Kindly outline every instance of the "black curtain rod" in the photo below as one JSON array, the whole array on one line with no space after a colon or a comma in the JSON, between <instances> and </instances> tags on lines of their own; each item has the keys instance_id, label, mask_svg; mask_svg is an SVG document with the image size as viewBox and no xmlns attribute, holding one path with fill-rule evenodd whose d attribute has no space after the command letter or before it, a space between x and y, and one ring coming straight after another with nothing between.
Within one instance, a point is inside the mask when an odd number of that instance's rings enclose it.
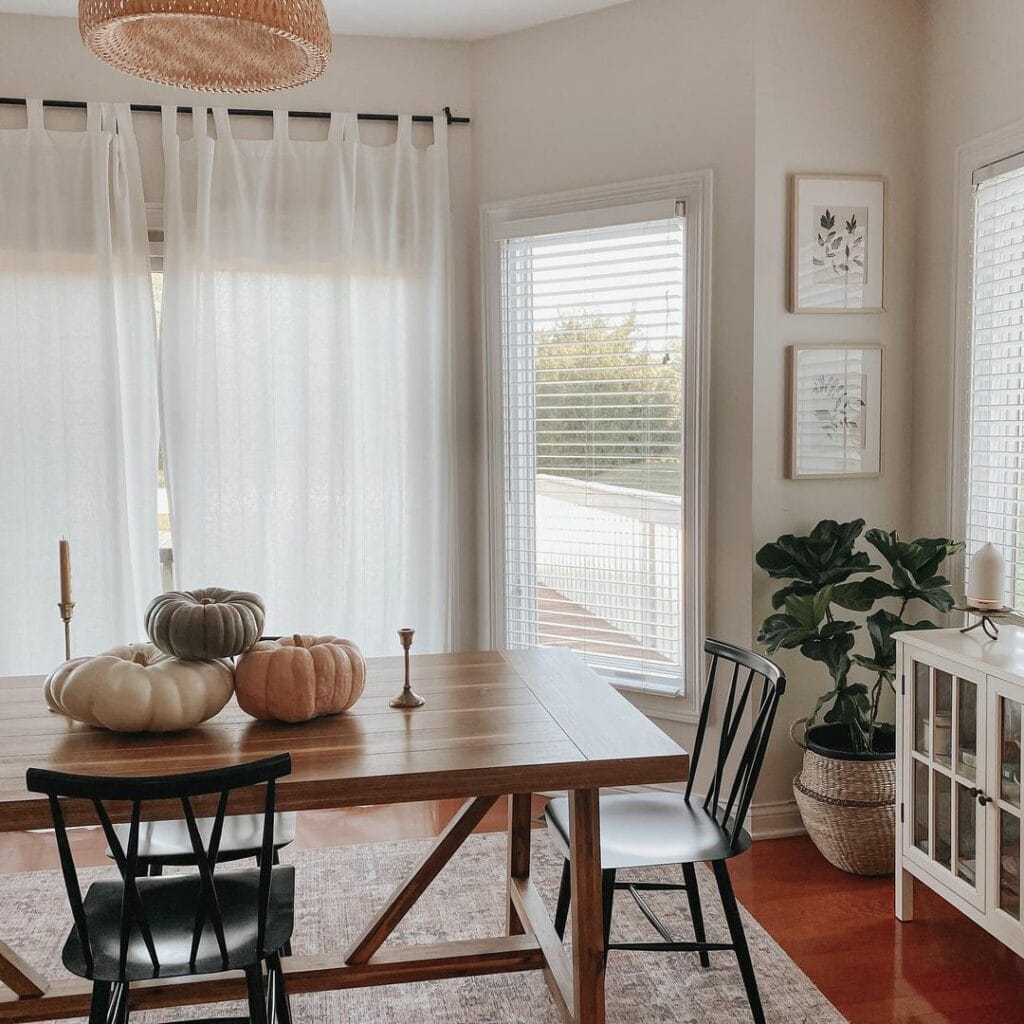
<instances>
[{"instance_id":1,"label":"black curtain rod","mask_svg":"<svg viewBox=\"0 0 1024 1024\"><path fill-rule=\"evenodd\" d=\"M43 100L44 108L75 109L86 109L87 105L85 101L51 100ZM228 108L228 114L238 116L269 117L273 116L274 111L269 109ZM364 121L398 122L400 114L368 113L358 113L357 119ZM290 117L310 119L329 119L332 113L324 111L288 111ZM470 117L453 116L450 107L446 106L443 109L448 125L459 124L470 124ZM137 112L161 112L162 106L158 104L130 104L130 110ZM0 97L0 105L15 106L25 106L27 102L24 98ZM411 117L414 123L433 123L433 115L418 114ZM192 106L177 106L177 113L182 114L192 113Z\"/></svg>"}]
</instances>

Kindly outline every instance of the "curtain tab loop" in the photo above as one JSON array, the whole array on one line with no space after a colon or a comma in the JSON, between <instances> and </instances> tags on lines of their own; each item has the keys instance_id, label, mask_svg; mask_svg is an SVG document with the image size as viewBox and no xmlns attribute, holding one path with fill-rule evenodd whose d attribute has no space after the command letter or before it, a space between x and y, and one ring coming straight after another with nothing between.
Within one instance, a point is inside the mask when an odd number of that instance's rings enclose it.
<instances>
[{"instance_id":1,"label":"curtain tab loop","mask_svg":"<svg viewBox=\"0 0 1024 1024\"><path fill-rule=\"evenodd\" d=\"M116 103L112 105L114 126L116 133L134 135L134 122L133 113L130 104L126 103Z\"/></svg>"},{"instance_id":2,"label":"curtain tab loop","mask_svg":"<svg viewBox=\"0 0 1024 1024\"><path fill-rule=\"evenodd\" d=\"M289 113L285 110L273 109L273 136L275 140L289 141Z\"/></svg>"},{"instance_id":3,"label":"curtain tab loop","mask_svg":"<svg viewBox=\"0 0 1024 1024\"><path fill-rule=\"evenodd\" d=\"M26 99L27 125L30 130L36 131L40 131L44 129L44 120L42 100L38 99Z\"/></svg>"},{"instance_id":4,"label":"curtain tab loop","mask_svg":"<svg viewBox=\"0 0 1024 1024\"><path fill-rule=\"evenodd\" d=\"M332 112L330 119L328 134L328 140L333 142L356 141L358 136L353 131L353 114L346 112ZM350 133L354 134L350 140Z\"/></svg>"},{"instance_id":5,"label":"curtain tab loop","mask_svg":"<svg viewBox=\"0 0 1024 1024\"><path fill-rule=\"evenodd\" d=\"M162 137L165 153L170 151L177 146L178 139L177 120L178 114L176 105L161 105L161 119Z\"/></svg>"},{"instance_id":6,"label":"curtain tab loop","mask_svg":"<svg viewBox=\"0 0 1024 1024\"><path fill-rule=\"evenodd\" d=\"M213 118L217 140L231 138L231 128L228 110L222 107L209 108ZM193 117L199 121L194 128L194 132L197 137L201 134L208 137L207 113L207 107L195 107L193 111Z\"/></svg>"},{"instance_id":7,"label":"curtain tab loop","mask_svg":"<svg viewBox=\"0 0 1024 1024\"><path fill-rule=\"evenodd\" d=\"M449 123L448 118L449 112L447 107L444 112L433 115L433 144L443 148L447 148L448 127Z\"/></svg>"},{"instance_id":8,"label":"curtain tab loop","mask_svg":"<svg viewBox=\"0 0 1024 1024\"><path fill-rule=\"evenodd\" d=\"M399 144L406 145L412 145L412 116L408 114L399 114L397 140Z\"/></svg>"}]
</instances>

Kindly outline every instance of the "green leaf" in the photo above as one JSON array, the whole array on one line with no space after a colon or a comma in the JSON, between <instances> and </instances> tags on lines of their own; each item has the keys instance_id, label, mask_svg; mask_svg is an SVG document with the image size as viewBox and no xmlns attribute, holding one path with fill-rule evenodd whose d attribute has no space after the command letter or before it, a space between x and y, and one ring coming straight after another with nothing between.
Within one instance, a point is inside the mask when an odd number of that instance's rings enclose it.
<instances>
[{"instance_id":1,"label":"green leaf","mask_svg":"<svg viewBox=\"0 0 1024 1024\"><path fill-rule=\"evenodd\" d=\"M898 593L892 585L876 577L868 577L867 579L840 584L833 588L833 601L838 605L852 611L869 611L878 599L894 596Z\"/></svg>"},{"instance_id":2,"label":"green leaf","mask_svg":"<svg viewBox=\"0 0 1024 1024\"><path fill-rule=\"evenodd\" d=\"M838 628L826 636L815 634L804 639L799 646L800 653L808 659L824 663L837 687L844 686L850 667L849 651L853 648L855 640L853 633L858 627L853 621L835 624Z\"/></svg>"},{"instance_id":3,"label":"green leaf","mask_svg":"<svg viewBox=\"0 0 1024 1024\"><path fill-rule=\"evenodd\" d=\"M868 665L868 659L860 661L855 657L857 663L890 679L895 677L896 649L894 634L903 631L917 631L937 628L935 624L929 620L922 620L912 623L904 622L900 617L885 609L879 609L867 618L867 627L873 650L873 655Z\"/></svg>"},{"instance_id":4,"label":"green leaf","mask_svg":"<svg viewBox=\"0 0 1024 1024\"><path fill-rule=\"evenodd\" d=\"M763 622L757 638L759 643L764 644L769 654L774 654L779 648L788 649L799 647L803 642L817 634L816 629L802 626L790 615L780 613L769 616Z\"/></svg>"},{"instance_id":5,"label":"green leaf","mask_svg":"<svg viewBox=\"0 0 1024 1024\"><path fill-rule=\"evenodd\" d=\"M891 683L895 678L895 672L893 666L882 664L868 657L858 654L854 654L851 660L860 667L874 674L881 676Z\"/></svg>"},{"instance_id":6,"label":"green leaf","mask_svg":"<svg viewBox=\"0 0 1024 1024\"><path fill-rule=\"evenodd\" d=\"M866 692L853 693L846 689L838 692L833 706L824 716L826 722L855 725L863 730L865 717L870 711L870 700Z\"/></svg>"},{"instance_id":7,"label":"green leaf","mask_svg":"<svg viewBox=\"0 0 1024 1024\"><path fill-rule=\"evenodd\" d=\"M860 519L845 523L840 523L830 520L819 522L808 536L783 535L774 542L765 545L757 552L756 563L773 578L797 580L806 583L816 592L826 585L843 582L855 574L873 571L879 567L872 564L867 552L854 552L853 545L863 530L864 521Z\"/></svg>"},{"instance_id":8,"label":"green leaf","mask_svg":"<svg viewBox=\"0 0 1024 1024\"><path fill-rule=\"evenodd\" d=\"M778 609L783 607L787 598L792 594L803 595L812 594L816 592L814 587L810 584L796 580L795 582L775 592L772 596L772 605L773 609Z\"/></svg>"},{"instance_id":9,"label":"green leaf","mask_svg":"<svg viewBox=\"0 0 1024 1024\"><path fill-rule=\"evenodd\" d=\"M785 601L785 610L787 615L797 622L800 626L816 630L825 617L832 598L833 587L827 586L818 591L804 594L790 594Z\"/></svg>"},{"instance_id":10,"label":"green leaf","mask_svg":"<svg viewBox=\"0 0 1024 1024\"><path fill-rule=\"evenodd\" d=\"M963 549L963 543L944 538L922 538L909 542L900 541L897 532L872 529L865 534L865 539L875 548L890 567L896 596L905 601L919 599L944 613L954 605L947 578L937 574L939 567L947 558Z\"/></svg>"}]
</instances>

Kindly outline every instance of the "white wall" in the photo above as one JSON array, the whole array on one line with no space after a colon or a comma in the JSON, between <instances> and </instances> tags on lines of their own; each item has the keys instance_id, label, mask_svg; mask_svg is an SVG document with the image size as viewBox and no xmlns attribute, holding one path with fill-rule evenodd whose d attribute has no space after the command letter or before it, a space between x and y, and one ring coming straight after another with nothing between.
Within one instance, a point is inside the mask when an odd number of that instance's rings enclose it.
<instances>
[{"instance_id":1,"label":"white wall","mask_svg":"<svg viewBox=\"0 0 1024 1024\"><path fill-rule=\"evenodd\" d=\"M784 533L804 533L821 519L866 519L868 527L907 528L910 502L910 389L914 319L915 197L919 185L921 52L923 10L912 0L860 0L856 3L822 3L818 0L773 0L759 6L756 87L754 336L753 527L755 549ZM887 176L885 312L877 314L797 315L786 313L789 174L800 172L878 173ZM783 478L785 347L797 342L880 342L883 347L883 475L876 479L793 481ZM799 769L800 753L780 728L770 751L757 801L780 812L779 826L792 799L791 780ZM787 651L778 657L788 674L789 689L781 710L784 726L807 713L830 682L823 667ZM755 569L753 633L770 610L770 596L777 584ZM868 652L871 647L862 631L858 644Z\"/></svg>"},{"instance_id":2,"label":"white wall","mask_svg":"<svg viewBox=\"0 0 1024 1024\"><path fill-rule=\"evenodd\" d=\"M714 168L714 253L712 318L711 507L709 631L724 637L749 642L751 558L751 395L753 245L753 26L750 0L639 0L631 3L493 39L474 47L474 150L477 193L482 202L709 168ZM481 572L487 567L481 550Z\"/></svg>"},{"instance_id":3,"label":"white wall","mask_svg":"<svg viewBox=\"0 0 1024 1024\"><path fill-rule=\"evenodd\" d=\"M952 309L955 158L957 147L1024 117L1024 65L1015 43L1024 37L1024 5L1017 0L934 0L927 6L924 86L922 171L918 213L917 320L914 345L912 489L913 493L912 526L918 533L943 536L950 528L949 442L951 437L953 329Z\"/></svg>"},{"instance_id":4,"label":"white wall","mask_svg":"<svg viewBox=\"0 0 1024 1024\"><path fill-rule=\"evenodd\" d=\"M770 583L752 564L755 548L783 533L806 530L822 517L865 517L872 526L904 527L910 499L909 368L913 334L914 218L923 13L916 0L864 0L843 5L810 0L729 0L723 3L640 0L627 5L491 40L474 47L475 167L478 196L485 201L711 167L716 175L712 335L711 520L708 631L750 645L769 606ZM793 316L785 313L788 174L800 171L881 173L889 177L885 314L859 316ZM879 480L794 482L783 479L784 348L792 342L807 341L881 341L885 347L885 473ZM758 797L760 829L785 831L797 824L790 786L800 755L780 728ZM785 659L792 683L782 710L784 724L806 713L828 680L799 657ZM686 742L690 729L664 720L661 725Z\"/></svg>"},{"instance_id":5,"label":"white wall","mask_svg":"<svg viewBox=\"0 0 1024 1024\"><path fill-rule=\"evenodd\" d=\"M431 113L447 105L460 115L471 115L471 51L468 43L334 36L332 58L326 75L310 85L276 94L227 98L167 88L124 75L105 66L84 49L74 19L0 15L0 96L212 105L391 113ZM476 208L473 200L471 128L453 126L449 131L453 222L453 297L456 380L460 534L473 538L476 514L475 484L473 344L470 323L473 252L476 234ZM159 140L159 114L136 114L147 201L162 200L162 153ZM460 546L459 583L461 594L460 645L473 647L476 633L475 567L471 543ZM361 123L362 138L382 144L394 138L394 126ZM0 106L0 127L24 123L24 110ZM47 124L59 128L83 116L74 112L47 111ZM321 122L293 122L291 132L299 138L324 129ZM253 121L244 129L255 135L269 130L269 121ZM429 126L415 133L417 144L429 144Z\"/></svg>"}]
</instances>

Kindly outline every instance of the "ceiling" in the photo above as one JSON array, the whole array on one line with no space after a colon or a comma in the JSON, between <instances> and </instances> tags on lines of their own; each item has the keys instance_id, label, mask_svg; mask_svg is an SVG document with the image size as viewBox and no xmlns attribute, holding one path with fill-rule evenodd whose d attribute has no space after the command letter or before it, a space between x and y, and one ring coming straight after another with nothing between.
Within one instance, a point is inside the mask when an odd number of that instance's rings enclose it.
<instances>
[{"instance_id":1,"label":"ceiling","mask_svg":"<svg viewBox=\"0 0 1024 1024\"><path fill-rule=\"evenodd\" d=\"M438 39L475 40L614 5L624 0L324 0L334 34L368 35ZM77 17L77 0L0 0L0 12Z\"/></svg>"}]
</instances>

